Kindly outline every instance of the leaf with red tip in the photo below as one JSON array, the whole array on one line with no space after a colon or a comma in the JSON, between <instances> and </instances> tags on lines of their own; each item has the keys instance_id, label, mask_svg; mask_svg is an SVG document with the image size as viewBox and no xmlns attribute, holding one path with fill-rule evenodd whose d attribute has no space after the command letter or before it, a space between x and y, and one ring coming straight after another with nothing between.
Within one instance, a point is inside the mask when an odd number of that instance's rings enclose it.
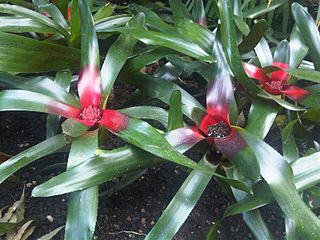
<instances>
[{"instance_id":1,"label":"leaf with red tip","mask_svg":"<svg viewBox=\"0 0 320 240\"><path fill-rule=\"evenodd\" d=\"M285 83L287 82L289 75L286 71L283 71L289 69L289 64L284 62L273 62L272 66L278 67L284 70L279 70L272 72L272 73L271 77L272 81L281 81Z\"/></svg>"},{"instance_id":2,"label":"leaf with red tip","mask_svg":"<svg viewBox=\"0 0 320 240\"><path fill-rule=\"evenodd\" d=\"M184 17L190 19L191 19L191 16L185 4L180 0L169 0L170 9L171 9L175 17L181 17L179 18Z\"/></svg>"},{"instance_id":3,"label":"leaf with red tip","mask_svg":"<svg viewBox=\"0 0 320 240\"><path fill-rule=\"evenodd\" d=\"M173 142L175 145L175 149L179 151L179 152L183 152L187 151L190 147L203 140L204 136L200 133L197 127L188 127L184 128L179 128L168 132L166 136L167 141L172 144Z\"/></svg>"},{"instance_id":4,"label":"leaf with red tip","mask_svg":"<svg viewBox=\"0 0 320 240\"><path fill-rule=\"evenodd\" d=\"M120 112L113 110L104 110L102 115L101 124L101 125L105 127L111 131L115 133L125 130L129 123L129 117L126 115Z\"/></svg>"},{"instance_id":5,"label":"leaf with red tip","mask_svg":"<svg viewBox=\"0 0 320 240\"><path fill-rule=\"evenodd\" d=\"M311 93L302 88L292 85L286 85L281 92L286 96L291 99L295 101L302 101L306 96L310 94Z\"/></svg>"},{"instance_id":6,"label":"leaf with red tip","mask_svg":"<svg viewBox=\"0 0 320 240\"><path fill-rule=\"evenodd\" d=\"M217 59L216 71L214 76L214 80L209 83L208 85L206 101L208 114L218 121L221 120L229 124L229 110L230 104L234 99L234 91L233 86L229 72L229 68L226 61L221 45L218 39L216 39L214 50L214 53ZM206 121L207 122L211 121L209 116L206 116L204 120L201 124L202 126L203 124L207 125ZM208 130L201 127L202 131L206 131Z\"/></svg>"},{"instance_id":7,"label":"leaf with red tip","mask_svg":"<svg viewBox=\"0 0 320 240\"><path fill-rule=\"evenodd\" d=\"M252 64L246 63L244 61L243 66L243 67L245 71L249 77L257 80L261 83L266 83L264 82L270 81L270 78L264 73L262 69L259 68Z\"/></svg>"},{"instance_id":8,"label":"leaf with red tip","mask_svg":"<svg viewBox=\"0 0 320 240\"><path fill-rule=\"evenodd\" d=\"M80 14L81 28L81 67L84 68L88 65L97 67L98 68L100 67L99 54L99 50L98 41L94 26L93 18L91 14L90 9L86 0L79 0L78 2Z\"/></svg>"},{"instance_id":9,"label":"leaf with red tip","mask_svg":"<svg viewBox=\"0 0 320 240\"><path fill-rule=\"evenodd\" d=\"M204 5L202 0L195 0L194 5L192 12L193 18L195 22L204 27L207 28L207 23L205 10Z\"/></svg>"},{"instance_id":10,"label":"leaf with red tip","mask_svg":"<svg viewBox=\"0 0 320 240\"><path fill-rule=\"evenodd\" d=\"M41 94L29 91L21 90L5 90L0 93L0 111L30 111L48 113L59 115L67 118L71 117L76 118L80 115L81 110L77 108L58 101L48 96Z\"/></svg>"},{"instance_id":11,"label":"leaf with red tip","mask_svg":"<svg viewBox=\"0 0 320 240\"><path fill-rule=\"evenodd\" d=\"M73 4L69 4L67 10L67 16L69 22L71 18L72 9L71 5ZM72 3L71 1L70 3Z\"/></svg>"},{"instance_id":12,"label":"leaf with red tip","mask_svg":"<svg viewBox=\"0 0 320 240\"><path fill-rule=\"evenodd\" d=\"M78 89L81 103L83 108L87 107L92 106L96 107L100 105L101 97L101 85L100 74L99 67L100 69L99 56L99 49L97 37L94 27L93 18L90 11L88 4L85 0L79 0L78 4L79 6L80 17L81 25L81 63L82 71L79 77Z\"/></svg>"},{"instance_id":13,"label":"leaf with red tip","mask_svg":"<svg viewBox=\"0 0 320 240\"><path fill-rule=\"evenodd\" d=\"M101 89L100 72L96 65L86 65L82 71L79 76L78 89L79 94L81 103L83 108L85 108L89 106L98 106L100 105L101 97Z\"/></svg>"},{"instance_id":14,"label":"leaf with red tip","mask_svg":"<svg viewBox=\"0 0 320 240\"><path fill-rule=\"evenodd\" d=\"M221 41L227 60L236 80L245 87L249 90L255 93L259 93L263 95L267 95L247 76L242 66L242 62L240 54L238 48L238 44L237 37L234 24L233 3L232 1L223 1L218 1L219 14L221 23L220 27L221 35Z\"/></svg>"}]
</instances>

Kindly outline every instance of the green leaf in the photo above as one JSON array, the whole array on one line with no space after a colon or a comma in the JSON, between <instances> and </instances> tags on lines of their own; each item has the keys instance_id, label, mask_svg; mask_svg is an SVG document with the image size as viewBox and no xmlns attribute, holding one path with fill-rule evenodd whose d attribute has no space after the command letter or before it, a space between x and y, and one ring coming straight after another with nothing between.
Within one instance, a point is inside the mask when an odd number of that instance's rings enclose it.
<instances>
[{"instance_id":1,"label":"green leaf","mask_svg":"<svg viewBox=\"0 0 320 240\"><path fill-rule=\"evenodd\" d=\"M150 153L154 155L173 162L189 168L195 169L202 170L206 172L208 170L200 166L195 162L191 160L185 156L176 151L164 137L157 130L147 123L143 121L132 118L128 118L128 123L125 129L118 132L113 132L113 133L129 143Z\"/></svg>"},{"instance_id":2,"label":"green leaf","mask_svg":"<svg viewBox=\"0 0 320 240\"><path fill-rule=\"evenodd\" d=\"M293 111L304 111L306 110L305 107L303 107L296 105L292 104L288 102L283 99L279 98L278 97L273 95L269 95L269 99L271 99L278 103L278 104L286 109ZM303 104L305 104L304 101Z\"/></svg>"},{"instance_id":3,"label":"green leaf","mask_svg":"<svg viewBox=\"0 0 320 240\"><path fill-rule=\"evenodd\" d=\"M130 72L129 77L125 80L130 84L135 86L148 95L153 98L157 98L166 103L169 104L171 95L173 91L178 90L181 92L182 98L182 107L183 113L191 119L195 120L192 115L193 111L197 108L204 112L206 111L203 106L194 98L188 93L184 90L172 82L159 79L146 74L136 73Z\"/></svg>"},{"instance_id":4,"label":"green leaf","mask_svg":"<svg viewBox=\"0 0 320 240\"><path fill-rule=\"evenodd\" d=\"M171 9L174 15L174 16L179 17L183 17L191 19L191 16L185 4L180 0L169 0L170 9Z\"/></svg>"},{"instance_id":5,"label":"green leaf","mask_svg":"<svg viewBox=\"0 0 320 240\"><path fill-rule=\"evenodd\" d=\"M111 16L114 10L114 5L110 3L107 3L99 9L94 15L93 18L94 18L94 22L97 23L98 23Z\"/></svg>"},{"instance_id":6,"label":"green leaf","mask_svg":"<svg viewBox=\"0 0 320 240\"><path fill-rule=\"evenodd\" d=\"M74 119L70 118L68 119L67 119L63 122L62 127L63 133L67 135L76 138L74 137L78 137L85 133L90 128L77 121Z\"/></svg>"},{"instance_id":7,"label":"green leaf","mask_svg":"<svg viewBox=\"0 0 320 240\"><path fill-rule=\"evenodd\" d=\"M149 9L145 7L138 5L134 4L130 4L129 6L129 10L135 15L142 13L145 15L146 23L148 26L155 30L167 33L174 33L174 28L168 24L163 21L158 15Z\"/></svg>"},{"instance_id":8,"label":"green leaf","mask_svg":"<svg viewBox=\"0 0 320 240\"><path fill-rule=\"evenodd\" d=\"M175 25L176 32L180 34L185 40L197 44L200 48L204 49L207 53L211 53L212 51L215 35L210 31L189 19L185 18L176 18L174 23Z\"/></svg>"},{"instance_id":9,"label":"green leaf","mask_svg":"<svg viewBox=\"0 0 320 240\"><path fill-rule=\"evenodd\" d=\"M241 213L244 220L254 235L257 239L272 240L273 238L266 225L260 212L257 208L261 206L265 205L267 200L273 201L274 200L268 186L264 181L260 181L255 185L253 187L253 195L249 195L240 191L236 189L232 189L234 196L237 201L237 203L230 206L226 209L223 219L230 216ZM230 178L233 174L230 175L230 171L227 171L227 174Z\"/></svg>"},{"instance_id":10,"label":"green leaf","mask_svg":"<svg viewBox=\"0 0 320 240\"><path fill-rule=\"evenodd\" d=\"M294 221L300 233L308 239L320 239L320 222L317 217L304 202L300 197L293 181L293 175L292 170L284 158L272 148L260 139L251 134L250 134L241 129L241 133L245 140L255 153L261 169L261 174L268 184L276 201L282 209L284 213ZM286 192L282 190L286 188Z\"/></svg>"},{"instance_id":11,"label":"green leaf","mask_svg":"<svg viewBox=\"0 0 320 240\"><path fill-rule=\"evenodd\" d=\"M298 240L300 239L296 228L295 224L290 218L286 217L285 220L286 237L287 240Z\"/></svg>"},{"instance_id":12,"label":"green leaf","mask_svg":"<svg viewBox=\"0 0 320 240\"><path fill-rule=\"evenodd\" d=\"M55 82L50 79L46 77L36 77L32 79L29 79L21 77L4 72L0 72L0 86L7 88L12 88L25 90L42 94L62 102L71 105L75 106L80 107L79 101L71 94L65 89ZM61 71L60 74L64 75L65 74L67 75L71 72L67 71Z\"/></svg>"},{"instance_id":13,"label":"green leaf","mask_svg":"<svg viewBox=\"0 0 320 240\"><path fill-rule=\"evenodd\" d=\"M1 51L0 56L0 71L30 73L54 71L65 69L77 69L79 66L80 51L76 49L34 39L32 39L12 34L0 32L0 47Z\"/></svg>"},{"instance_id":14,"label":"green leaf","mask_svg":"<svg viewBox=\"0 0 320 240\"><path fill-rule=\"evenodd\" d=\"M275 50L273 60L275 62L280 62L289 63L290 53L290 48L289 44L287 40L282 40L278 45Z\"/></svg>"},{"instance_id":15,"label":"green leaf","mask_svg":"<svg viewBox=\"0 0 320 240\"><path fill-rule=\"evenodd\" d=\"M273 59L270 48L266 39L264 38L262 38L257 46L256 45L255 51L259 60L260 64L262 67L271 66L273 61Z\"/></svg>"},{"instance_id":16,"label":"green leaf","mask_svg":"<svg viewBox=\"0 0 320 240\"><path fill-rule=\"evenodd\" d=\"M139 28L127 28L122 31L127 32L144 43L150 45L154 45L166 47L182 53L200 60L208 62L213 62L215 61L214 57L210 55L198 45L190 41L181 38L181 37L170 34L157 32Z\"/></svg>"},{"instance_id":17,"label":"green leaf","mask_svg":"<svg viewBox=\"0 0 320 240\"><path fill-rule=\"evenodd\" d=\"M281 130L281 137L282 143L283 155L287 160L290 163L294 161L299 158L299 152L296 143L293 133L293 129L295 125L297 122L297 120L294 120L289 123L282 129Z\"/></svg>"},{"instance_id":18,"label":"green leaf","mask_svg":"<svg viewBox=\"0 0 320 240\"><path fill-rule=\"evenodd\" d=\"M94 27L93 18L91 14L89 6L86 0L79 0L78 3L80 15L80 21L84 24L81 24L81 67L83 68L87 65L95 66L99 68L100 67L100 63L99 48L97 36Z\"/></svg>"},{"instance_id":19,"label":"green leaf","mask_svg":"<svg viewBox=\"0 0 320 240\"><path fill-rule=\"evenodd\" d=\"M23 17L29 18L33 20L38 23L45 25L48 27L52 28L54 30L59 32L67 39L69 38L69 34L66 29L65 29L55 22L49 18L44 16L43 15L29 9L22 7L14 5L4 4L0 4L0 12L3 13L9 14L16 15Z\"/></svg>"},{"instance_id":20,"label":"green leaf","mask_svg":"<svg viewBox=\"0 0 320 240\"><path fill-rule=\"evenodd\" d=\"M213 64L209 64L199 61L196 60L194 61L190 59L180 57L176 55L168 55L167 58L169 62L181 71L189 75L192 75L192 73L196 73L200 74L207 82L213 81L212 80L214 76L215 66L217 65Z\"/></svg>"},{"instance_id":21,"label":"green leaf","mask_svg":"<svg viewBox=\"0 0 320 240\"><path fill-rule=\"evenodd\" d=\"M266 31L268 27L267 22L264 20L260 20L254 25L248 34L247 34L239 45L239 50L241 53L245 53L249 52L255 48L256 46L260 41Z\"/></svg>"},{"instance_id":22,"label":"green leaf","mask_svg":"<svg viewBox=\"0 0 320 240\"><path fill-rule=\"evenodd\" d=\"M113 16L103 19L103 21L96 23L95 28L98 33L102 33L107 32L105 33L117 31L118 28L123 26L127 24L127 23L133 18L127 15L116 15L114 16Z\"/></svg>"},{"instance_id":23,"label":"green leaf","mask_svg":"<svg viewBox=\"0 0 320 240\"><path fill-rule=\"evenodd\" d=\"M181 98L181 93L179 90L175 90L171 95L170 100L170 106L168 120L169 125L168 129L171 130L172 130L183 127L183 115L181 105L182 107Z\"/></svg>"},{"instance_id":24,"label":"green leaf","mask_svg":"<svg viewBox=\"0 0 320 240\"><path fill-rule=\"evenodd\" d=\"M313 70L299 69L291 69L286 71L293 76L294 76L300 79L311 81L316 83L320 83L320 71Z\"/></svg>"},{"instance_id":25,"label":"green leaf","mask_svg":"<svg viewBox=\"0 0 320 240\"><path fill-rule=\"evenodd\" d=\"M14 16L10 17L6 16L2 16L1 18L0 16L0 31L6 32L19 33L31 32L42 33L57 33L58 31L38 22L33 20L33 19L22 17Z\"/></svg>"},{"instance_id":26,"label":"green leaf","mask_svg":"<svg viewBox=\"0 0 320 240\"><path fill-rule=\"evenodd\" d=\"M95 186L90 188L69 194L68 207L65 231L65 240L72 240L76 239L91 240L93 239L95 226L96 225L98 206L98 188L99 187ZM72 143L68 161L67 170L95 155L95 151L98 146L98 130L89 132L74 140Z\"/></svg>"},{"instance_id":27,"label":"green leaf","mask_svg":"<svg viewBox=\"0 0 320 240\"><path fill-rule=\"evenodd\" d=\"M125 174L141 170L158 165L164 162L164 160L139 149L133 146L129 146L109 151L100 150L96 151L99 155L86 161L79 165L65 172L34 188L32 195L38 197L51 196L75 191L97 185L105 182L115 177L119 177ZM182 138L177 136L181 133L181 129L177 129L169 132L166 136L166 138L175 149L180 152L185 152L197 143L203 139L191 134L193 130L188 130ZM212 173L217 177L235 187L250 192L251 190L247 185L237 180L225 177L218 174Z\"/></svg>"},{"instance_id":28,"label":"green leaf","mask_svg":"<svg viewBox=\"0 0 320 240\"><path fill-rule=\"evenodd\" d=\"M273 59L268 43L264 37L262 37L260 41L256 46L254 49L261 65L263 67L272 65ZM234 20L237 27L241 32L242 34L247 35L250 33L250 28L242 18L235 16L234 15Z\"/></svg>"},{"instance_id":29,"label":"green leaf","mask_svg":"<svg viewBox=\"0 0 320 240\"><path fill-rule=\"evenodd\" d=\"M253 210L253 211L243 213L243 218L246 223L256 238L256 239L263 240L273 240L274 238L268 228L265 222L262 217L261 213L257 210Z\"/></svg>"},{"instance_id":30,"label":"green leaf","mask_svg":"<svg viewBox=\"0 0 320 240\"><path fill-rule=\"evenodd\" d=\"M198 201L205 189L207 185L212 177L212 174L208 174L197 170L193 170L189 175L175 195L160 217L155 225L148 234L145 240L150 240L154 239L161 240L168 240L172 239L177 232L188 217ZM203 160L198 163L213 170L211 171L215 171L211 164Z\"/></svg>"},{"instance_id":31,"label":"green leaf","mask_svg":"<svg viewBox=\"0 0 320 240\"><path fill-rule=\"evenodd\" d=\"M320 153L316 151L316 153L300 158L295 161L291 164L294 174L294 179L296 186L299 190L303 190L313 186L318 183L320 182Z\"/></svg>"},{"instance_id":32,"label":"green leaf","mask_svg":"<svg viewBox=\"0 0 320 240\"><path fill-rule=\"evenodd\" d=\"M80 45L80 37L81 33L80 24L80 15L78 3L78 0L72 0L71 7L70 24L70 41L72 45L72 46L77 47Z\"/></svg>"},{"instance_id":33,"label":"green leaf","mask_svg":"<svg viewBox=\"0 0 320 240\"><path fill-rule=\"evenodd\" d=\"M268 133L277 115L278 111L277 107L273 104L268 103L270 102L263 101L260 99L255 99L250 109L247 124L245 129L249 132L261 138L263 140Z\"/></svg>"},{"instance_id":34,"label":"green leaf","mask_svg":"<svg viewBox=\"0 0 320 240\"><path fill-rule=\"evenodd\" d=\"M55 1L55 4L63 14L66 18L68 14L67 14L69 2L69 0L59 0Z\"/></svg>"},{"instance_id":35,"label":"green leaf","mask_svg":"<svg viewBox=\"0 0 320 240\"><path fill-rule=\"evenodd\" d=\"M194 5L192 9L192 16L195 22L204 27L207 28L206 12L205 11L204 4L202 0L194 0Z\"/></svg>"},{"instance_id":36,"label":"green leaf","mask_svg":"<svg viewBox=\"0 0 320 240\"><path fill-rule=\"evenodd\" d=\"M22 152L6 161L0 165L0 184L10 176L23 167L27 165L40 158L55 152L64 147L70 144L65 137L66 136L62 134L55 136L44 141Z\"/></svg>"},{"instance_id":37,"label":"green leaf","mask_svg":"<svg viewBox=\"0 0 320 240\"><path fill-rule=\"evenodd\" d=\"M137 106L135 107L131 107L124 109L120 109L119 111L131 117L141 119L151 119L160 122L167 130L168 126L168 112L163 109L159 107L151 106Z\"/></svg>"},{"instance_id":38,"label":"green leaf","mask_svg":"<svg viewBox=\"0 0 320 240\"><path fill-rule=\"evenodd\" d=\"M256 7L255 7L243 12L243 15L244 17L253 19L265 14L272 11L277 8L286 3L287 3L287 0L273 0L265 4L260 4Z\"/></svg>"},{"instance_id":39,"label":"green leaf","mask_svg":"<svg viewBox=\"0 0 320 240\"><path fill-rule=\"evenodd\" d=\"M244 70L242 66L242 62L238 48L237 39L235 28L233 22L233 16L232 1L228 0L229 1L224 1L220 0L218 4L219 8L219 13L221 20L221 40L224 52L231 69L235 76L237 81L238 81L248 89L248 90L265 95L261 89L248 77Z\"/></svg>"},{"instance_id":40,"label":"green leaf","mask_svg":"<svg viewBox=\"0 0 320 240\"><path fill-rule=\"evenodd\" d=\"M309 13L299 4L297 3L293 3L291 8L294 19L304 41L304 42L309 49L309 52L315 66L316 70L320 70L320 37L318 29L313 19Z\"/></svg>"},{"instance_id":41,"label":"green leaf","mask_svg":"<svg viewBox=\"0 0 320 240\"><path fill-rule=\"evenodd\" d=\"M61 118L60 116L53 115L49 114L47 117L46 132L46 137L49 138L57 134L59 126L59 122ZM60 86L67 92L69 91L72 77L72 73L69 71L59 71L56 75L55 79L55 83L56 83Z\"/></svg>"},{"instance_id":42,"label":"green leaf","mask_svg":"<svg viewBox=\"0 0 320 240\"><path fill-rule=\"evenodd\" d=\"M119 177L125 174L142 169L145 169L149 167L158 165L164 162L163 160L132 146L120 148L109 151L97 150L99 155L86 161L79 165L57 176L52 178L48 181L34 188L32 194L35 197L47 197L76 191L101 184L115 177Z\"/></svg>"},{"instance_id":43,"label":"green leaf","mask_svg":"<svg viewBox=\"0 0 320 240\"><path fill-rule=\"evenodd\" d=\"M119 177L127 173L135 172L135 171L158 165L164 162L164 160L142 150L133 146L129 146L111 150L112 151L96 150L98 155L67 171L41 185L37 186L33 191L33 196L50 196L75 191L100 184L109 180L115 177ZM166 138L177 150L183 153L189 149L201 139L191 141L187 138L179 139L176 138L176 131L170 131ZM78 173L89 173L87 174L76 174Z\"/></svg>"},{"instance_id":44,"label":"green leaf","mask_svg":"<svg viewBox=\"0 0 320 240\"><path fill-rule=\"evenodd\" d=\"M252 195L248 195L243 193L236 190L233 191L234 195L238 202L234 204L229 206L226 210L224 214L224 218L242 213L248 212L248 213L253 210L255 210L265 205L274 201L273 195L272 194L268 185L265 181L260 181L254 185L252 189L253 190L253 194Z\"/></svg>"},{"instance_id":45,"label":"green leaf","mask_svg":"<svg viewBox=\"0 0 320 240\"><path fill-rule=\"evenodd\" d=\"M169 49L162 47L152 47L152 49L149 49L145 52L133 58L129 59L126 65L126 68L130 71L139 71L144 67L147 65L151 64L165 57L175 53L175 51L171 49Z\"/></svg>"},{"instance_id":46,"label":"green leaf","mask_svg":"<svg viewBox=\"0 0 320 240\"><path fill-rule=\"evenodd\" d=\"M118 75L128 58L132 55L134 46L135 46L137 41L129 34L123 32L116 41L112 45L109 49L102 67L101 72L101 80L103 96L109 96L115 81ZM144 15L138 15L134 17L129 21L128 26L138 27L143 25L144 21Z\"/></svg>"},{"instance_id":47,"label":"green leaf","mask_svg":"<svg viewBox=\"0 0 320 240\"><path fill-rule=\"evenodd\" d=\"M308 52L308 48L304 43L301 36L300 32L298 30L297 26L295 25L292 30L290 37L290 43L289 41L290 47L290 65L289 63L290 69L294 69L298 67Z\"/></svg>"},{"instance_id":48,"label":"green leaf","mask_svg":"<svg viewBox=\"0 0 320 240\"><path fill-rule=\"evenodd\" d=\"M241 150L235 155L230 157L228 155L228 157L234 165L240 177L239 178L241 181L251 183L251 184L257 182L260 178L260 168L256 158L253 152L249 147L245 147L245 148ZM229 142L230 146L229 147L233 145L231 141Z\"/></svg>"},{"instance_id":49,"label":"green leaf","mask_svg":"<svg viewBox=\"0 0 320 240\"><path fill-rule=\"evenodd\" d=\"M69 113L76 109L72 106L66 105L66 104L56 100L56 99L46 95L33 92L29 91L19 90L6 90L1 92L0 93L0 111L30 111L48 113L56 114L62 116L69 115Z\"/></svg>"},{"instance_id":50,"label":"green leaf","mask_svg":"<svg viewBox=\"0 0 320 240\"><path fill-rule=\"evenodd\" d=\"M40 9L40 11L49 13L54 22L58 24L67 31L68 31L68 25L65 19L65 18L57 6L53 4L48 0L33 0L33 2L38 12Z\"/></svg>"},{"instance_id":51,"label":"green leaf","mask_svg":"<svg viewBox=\"0 0 320 240\"><path fill-rule=\"evenodd\" d=\"M246 223L250 229L257 239L263 239L268 240L273 238L266 225L262 217L260 212L256 209L259 205L261 206L265 205L266 200L271 196L271 201L273 201L273 198L268 187L264 182L260 182L253 186L253 196L248 196L248 194L243 193L237 190L233 189L233 193L237 201L237 204L231 206L225 211L225 216L228 216L242 212L243 218ZM263 139L269 131L277 115L278 109L274 104L268 104L260 99L255 99L250 109L246 130L250 132Z\"/></svg>"}]
</instances>

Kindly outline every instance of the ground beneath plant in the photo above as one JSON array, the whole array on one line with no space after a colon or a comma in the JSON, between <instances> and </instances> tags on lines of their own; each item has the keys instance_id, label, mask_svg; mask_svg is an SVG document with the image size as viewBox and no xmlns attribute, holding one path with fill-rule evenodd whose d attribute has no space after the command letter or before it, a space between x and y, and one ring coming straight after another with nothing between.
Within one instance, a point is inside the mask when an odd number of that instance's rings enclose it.
<instances>
[{"instance_id":1,"label":"ground beneath plant","mask_svg":"<svg viewBox=\"0 0 320 240\"><path fill-rule=\"evenodd\" d=\"M166 207L187 176L187 172L174 164L169 163L157 168L151 169L131 185L110 196L104 196L100 197L98 221L96 231L97 239L103 240L108 239L118 240L133 239L143 239ZM40 160L35 164L26 167L15 175L20 179L20 184L15 181L7 182L0 189L0 208L11 204L18 199L24 186L26 186L26 218L36 220L39 227L30 239L34 239L65 223L68 196L64 195L50 198L30 198L31 190L37 185L42 183L58 172L63 171L63 162L67 157L63 154L54 154ZM44 140L45 124L45 114L31 113L15 113L0 113L0 151L5 151L10 154L16 154ZM235 201L223 191L215 181L211 181L197 205L190 216L176 236L175 240L185 240L204 239L208 230L213 223L221 218L226 207ZM219 231L219 239L237 240L254 239L240 216L235 216L225 220ZM263 213L266 217L267 222L276 239L281 239L284 231L283 223L280 217L280 211L275 205L263 209ZM52 170L46 170L46 167L58 163L62 164ZM55 239L63 239L63 231Z\"/></svg>"}]
</instances>

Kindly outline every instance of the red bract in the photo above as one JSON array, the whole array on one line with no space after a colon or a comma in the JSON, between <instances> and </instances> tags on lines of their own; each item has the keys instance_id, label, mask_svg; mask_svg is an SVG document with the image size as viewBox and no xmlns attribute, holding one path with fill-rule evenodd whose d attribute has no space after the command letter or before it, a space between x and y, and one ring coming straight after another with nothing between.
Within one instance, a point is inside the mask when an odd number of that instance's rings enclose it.
<instances>
[{"instance_id":1,"label":"red bract","mask_svg":"<svg viewBox=\"0 0 320 240\"><path fill-rule=\"evenodd\" d=\"M230 105L234 100L234 89L222 50L220 45L217 41L215 48L215 54L218 60L219 58L215 79L208 85L206 103L206 113L202 118L198 126L192 126L188 131L176 130L177 138L188 138L192 142L201 141L202 139L206 139L209 145L215 145L219 151L221 151L226 157L231 158L235 156L240 151L246 148L247 144L237 130L230 125L229 112ZM190 130L193 132L193 139L191 139Z\"/></svg>"},{"instance_id":2,"label":"red bract","mask_svg":"<svg viewBox=\"0 0 320 240\"><path fill-rule=\"evenodd\" d=\"M248 76L257 80L261 83L263 89L267 92L274 95L278 95L283 94L289 98L295 101L299 101L303 100L305 96L309 94L309 92L302 88L292 85L288 84L289 74L283 70L288 70L290 66L286 63L280 62L273 62L272 66L278 67L282 69L272 72L271 76L269 76L263 72L263 70L251 64L247 63L243 63L243 66Z\"/></svg>"},{"instance_id":3,"label":"red bract","mask_svg":"<svg viewBox=\"0 0 320 240\"><path fill-rule=\"evenodd\" d=\"M128 124L129 120L127 116L117 111L113 110L106 110L102 109L100 105L101 101L101 87L100 74L99 69L95 66L87 65L79 75L78 90L81 104L82 108L77 108L66 105L64 112L60 111L58 114L68 118L73 118L78 121L90 127L95 126L100 124L114 132L118 132L124 130Z\"/></svg>"}]
</instances>

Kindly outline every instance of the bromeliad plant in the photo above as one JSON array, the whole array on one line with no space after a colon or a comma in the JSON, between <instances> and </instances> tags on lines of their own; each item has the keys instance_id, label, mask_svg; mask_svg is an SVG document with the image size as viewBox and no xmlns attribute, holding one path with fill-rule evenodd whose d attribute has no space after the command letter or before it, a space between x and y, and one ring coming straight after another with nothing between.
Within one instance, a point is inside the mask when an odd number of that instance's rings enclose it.
<instances>
[{"instance_id":1,"label":"bromeliad plant","mask_svg":"<svg viewBox=\"0 0 320 240\"><path fill-rule=\"evenodd\" d=\"M282 41L284 42L280 43L274 54L274 58L271 66L280 68L280 70L276 70L269 76L261 69L249 63L244 63L243 65L245 70L249 77L253 78L259 81L265 91L273 95L280 95L282 94L294 101L301 101L310 93L304 89L288 83L290 76L288 72L289 68L289 63L290 47L287 41Z\"/></svg>"},{"instance_id":2,"label":"bromeliad plant","mask_svg":"<svg viewBox=\"0 0 320 240\"><path fill-rule=\"evenodd\" d=\"M12 5L0 5L0 12L14 16L0 17L10 23L10 27L0 26L1 31L19 33L24 31L13 21L24 20L25 31L42 33L34 39L0 32L0 46L12 39L18 46L16 51L8 45L8 51L2 61L0 77L1 86L7 90L0 92L0 111L32 111L49 113L47 121L47 140L11 158L0 165L0 183L5 180L16 171L42 157L52 153L70 148L66 171L34 188L33 197L46 197L69 192L65 239L93 239L98 205L98 185L122 176L125 182L131 182L141 176L148 167L156 166L168 160L192 169L190 174L148 235L145 239L172 239L189 215L212 178L222 181L237 202L227 208L225 214L208 233L208 239L214 238L220 225L226 217L242 213L245 221L257 239L273 239L258 208L276 201L284 213L286 224L286 235L308 239L320 239L320 221L300 195L310 195L319 182L319 155L315 143L312 154L301 157L297 150L295 135L306 139L309 128L319 125L318 85L308 85L305 89L296 86L297 78L319 83L319 72L310 69L313 65L305 59L309 50L315 69L319 70L319 52L320 37L311 17L299 4L292 4L292 11L296 25L292 31L289 42L281 41L275 51L273 59L267 40L277 42L267 29L274 21L274 8L287 17L286 1L273 1L261 6L245 1L189 1L185 4L179 0L169 0L170 13L167 7L155 12L146 7L134 4L118 10L127 15L111 16L114 8L109 4L98 9L94 16L87 0L72 0L68 22L68 4L57 5L34 1L38 13L29 9ZM117 110L105 109L115 81L123 81L136 87L137 91L129 103L135 107ZM199 88L197 94L206 98L206 107L179 85L179 77L196 76L199 84L206 84L206 95ZM30 73L54 71L68 68L74 70L80 68L76 91L69 93L72 75L68 69L58 72L54 81L49 77L26 78L11 73ZM272 127L280 127L283 148L283 157L263 140ZM110 133L120 137L128 144L124 147L106 150L102 147L110 140ZM204 158L197 163L182 154L192 148L200 152ZM100 70L99 42L108 45L103 65ZM140 119L152 119L164 125L161 130ZM68 118L62 124L63 134L56 134L60 117ZM288 26L281 29L274 28L278 35L286 37ZM156 106L145 106L146 100L157 99ZM157 66L155 72L144 71L151 63ZM118 39L110 45L103 40L111 36ZM259 19L251 29L252 20L262 17L267 13L267 20ZM27 56L24 52L30 52L30 62L23 61ZM38 59L39 50L48 52ZM169 112L159 107L170 105ZM40 15L44 11L49 12L48 17ZM189 120L187 125L183 120L183 115Z\"/></svg>"}]
</instances>

